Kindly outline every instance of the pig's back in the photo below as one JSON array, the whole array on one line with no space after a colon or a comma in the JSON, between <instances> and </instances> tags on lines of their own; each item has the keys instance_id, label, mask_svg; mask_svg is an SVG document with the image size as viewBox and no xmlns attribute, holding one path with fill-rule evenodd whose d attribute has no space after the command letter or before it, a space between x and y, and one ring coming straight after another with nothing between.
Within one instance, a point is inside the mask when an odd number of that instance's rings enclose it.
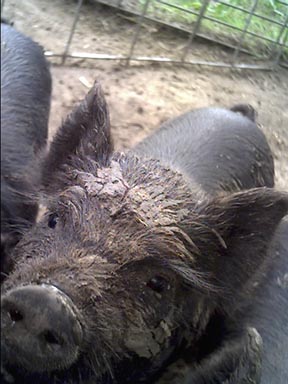
<instances>
[{"instance_id":1,"label":"pig's back","mask_svg":"<svg viewBox=\"0 0 288 384\"><path fill-rule=\"evenodd\" d=\"M204 108L189 112L163 124L160 129L136 146L133 150L137 155L159 159L162 163L184 174L193 183L197 183L205 192L213 194L218 191L225 190L231 191L263 186L273 187L274 183L274 166L271 151L264 135L254 122L246 116L227 109L217 108Z\"/></svg>"},{"instance_id":2,"label":"pig's back","mask_svg":"<svg viewBox=\"0 0 288 384\"><path fill-rule=\"evenodd\" d=\"M45 145L47 138L51 91L51 77L48 64L44 56L42 48L28 37L23 35L10 26L1 23L1 171L5 173L14 172L15 168L19 170L27 166L39 148Z\"/></svg>"}]
</instances>

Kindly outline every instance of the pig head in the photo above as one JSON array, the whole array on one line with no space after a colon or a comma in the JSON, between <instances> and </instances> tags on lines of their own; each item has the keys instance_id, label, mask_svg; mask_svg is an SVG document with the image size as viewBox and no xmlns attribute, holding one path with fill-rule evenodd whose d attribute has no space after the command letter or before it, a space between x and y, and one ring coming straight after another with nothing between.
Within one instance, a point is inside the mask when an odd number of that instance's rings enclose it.
<instances>
[{"instance_id":1,"label":"pig head","mask_svg":"<svg viewBox=\"0 0 288 384\"><path fill-rule=\"evenodd\" d=\"M277 225L288 209L288 195L268 188L260 188L208 198L199 187L191 188L182 175L164 166L157 160L140 158L132 153L113 153L108 111L100 86L96 83L85 99L68 117L56 135L42 165L42 178L43 192L46 197L47 212L41 221L25 235L15 249L15 267L2 286L1 313L1 338L3 377L8 381L51 383L81 383L91 379L94 383L143 382L154 375L171 357L175 351L189 347L197 360L198 344L212 316L216 313L230 317L239 305L244 292L252 292L255 280L266 263L266 251Z\"/></svg>"}]
</instances>

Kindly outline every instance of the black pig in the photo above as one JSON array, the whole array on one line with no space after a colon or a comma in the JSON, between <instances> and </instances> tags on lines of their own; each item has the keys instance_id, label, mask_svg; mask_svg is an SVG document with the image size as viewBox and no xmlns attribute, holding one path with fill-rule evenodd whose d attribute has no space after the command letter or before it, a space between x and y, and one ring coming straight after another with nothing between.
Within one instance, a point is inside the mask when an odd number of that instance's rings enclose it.
<instances>
[{"instance_id":1,"label":"black pig","mask_svg":"<svg viewBox=\"0 0 288 384\"><path fill-rule=\"evenodd\" d=\"M229 335L222 334L221 347L214 350L198 364L190 367L191 372L182 383L189 384L235 383L240 384L256 383L267 384L283 384L288 382L288 369L287 365L288 353L288 254L288 216L279 225L268 252L269 265L265 267L266 272L256 283L257 285L251 301L246 300L246 305L238 310L236 328L241 322L250 325L247 334L243 333L229 340ZM236 342L234 350L230 345ZM211 342L209 333L207 339Z\"/></svg>"},{"instance_id":2,"label":"black pig","mask_svg":"<svg viewBox=\"0 0 288 384\"><path fill-rule=\"evenodd\" d=\"M9 269L9 261L7 257L8 252L19 240L23 231L35 222L38 207L35 195L37 179L37 168L36 153L46 145L51 91L51 78L48 64L44 56L42 48L30 39L11 27L1 23L1 269L2 273Z\"/></svg>"},{"instance_id":3,"label":"black pig","mask_svg":"<svg viewBox=\"0 0 288 384\"><path fill-rule=\"evenodd\" d=\"M2 285L1 312L1 343L2 373L5 380L17 383L151 383L163 367L184 351L188 351L193 369L211 353L221 347L222 335L229 335L230 354L242 354L249 335L256 340L239 313L246 296L253 296L255 285L261 277L269 258L267 250L277 226L288 209L288 196L265 186L273 186L273 160L264 136L252 120L248 107L235 107L233 111L222 109L202 109L174 120L133 150L126 153L113 153L107 105L97 83L82 103L72 112L58 132L42 165L42 185L47 198L47 215L24 236L15 249L16 267Z\"/></svg>"},{"instance_id":4,"label":"black pig","mask_svg":"<svg viewBox=\"0 0 288 384\"><path fill-rule=\"evenodd\" d=\"M273 262L270 266L265 277L262 281L257 290L257 294L252 303L246 312L250 324L257 328L263 340L263 358L261 384L281 384L288 383L288 368L287 364L288 358L288 216L282 221L277 231L269 250L269 255Z\"/></svg>"}]
</instances>

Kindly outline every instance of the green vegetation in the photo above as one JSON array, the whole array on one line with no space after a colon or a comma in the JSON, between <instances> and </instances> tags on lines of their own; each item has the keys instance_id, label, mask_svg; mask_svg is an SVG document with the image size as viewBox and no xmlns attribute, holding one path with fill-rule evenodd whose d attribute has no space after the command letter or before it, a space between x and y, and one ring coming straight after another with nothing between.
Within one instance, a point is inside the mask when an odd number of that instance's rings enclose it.
<instances>
[{"instance_id":1,"label":"green vegetation","mask_svg":"<svg viewBox=\"0 0 288 384\"><path fill-rule=\"evenodd\" d=\"M201 23L201 32L206 34L213 35L228 39L232 43L238 41L242 34L241 30L245 28L249 13L236 9L216 1L211 0L204 15L233 26L238 29L233 29L227 26L216 23L210 20L204 19ZM164 13L167 21L177 23L183 26L190 26L189 30L191 30L191 25L196 22L198 16L187 12L188 10L199 13L202 6L202 1L196 0L151 0L150 12L154 13L158 17L162 17ZM274 0L259 0L254 13L271 19L275 22L284 23L288 12L288 0L281 0L281 2ZM275 23L265 20L253 15L247 30L269 40L277 41L282 27ZM274 43L247 34L243 42L243 47L249 48L256 52L269 52ZM253 8L254 0L226 0L226 3L239 7L249 11ZM287 25L281 37L281 41L288 45L288 27ZM285 48L285 53L288 53L288 48ZM286 1L287 5L282 4Z\"/></svg>"}]
</instances>

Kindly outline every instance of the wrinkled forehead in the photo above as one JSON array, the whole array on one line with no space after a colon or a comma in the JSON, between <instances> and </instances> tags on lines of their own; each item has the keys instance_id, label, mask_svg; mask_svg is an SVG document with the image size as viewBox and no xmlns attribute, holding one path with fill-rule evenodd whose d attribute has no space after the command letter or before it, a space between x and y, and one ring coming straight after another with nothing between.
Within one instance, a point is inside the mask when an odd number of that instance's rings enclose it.
<instances>
[{"instance_id":1,"label":"wrinkled forehead","mask_svg":"<svg viewBox=\"0 0 288 384\"><path fill-rule=\"evenodd\" d=\"M115 161L111 161L110 165L105 168L98 168L95 173L96 174L75 170L75 180L86 192L90 197L100 197L109 198L114 197L119 199L124 198L129 189L129 186L125 180L123 174L122 170L119 163Z\"/></svg>"},{"instance_id":2,"label":"wrinkled forehead","mask_svg":"<svg viewBox=\"0 0 288 384\"><path fill-rule=\"evenodd\" d=\"M146 227L153 227L171 225L179 223L189 212L183 203L183 199L175 197L165 184L161 182L161 178L156 175L151 176L150 178L145 175L141 181L141 177L136 180L125 173L117 161L111 161L108 167L96 169L94 173L78 170L74 170L73 174L74 184L61 193L59 197L60 201L65 201L67 205L79 206L80 209L81 202L89 202L88 206L95 211L101 212L101 216L109 216L111 223L125 217L132 216ZM155 176L158 183L155 180Z\"/></svg>"}]
</instances>

